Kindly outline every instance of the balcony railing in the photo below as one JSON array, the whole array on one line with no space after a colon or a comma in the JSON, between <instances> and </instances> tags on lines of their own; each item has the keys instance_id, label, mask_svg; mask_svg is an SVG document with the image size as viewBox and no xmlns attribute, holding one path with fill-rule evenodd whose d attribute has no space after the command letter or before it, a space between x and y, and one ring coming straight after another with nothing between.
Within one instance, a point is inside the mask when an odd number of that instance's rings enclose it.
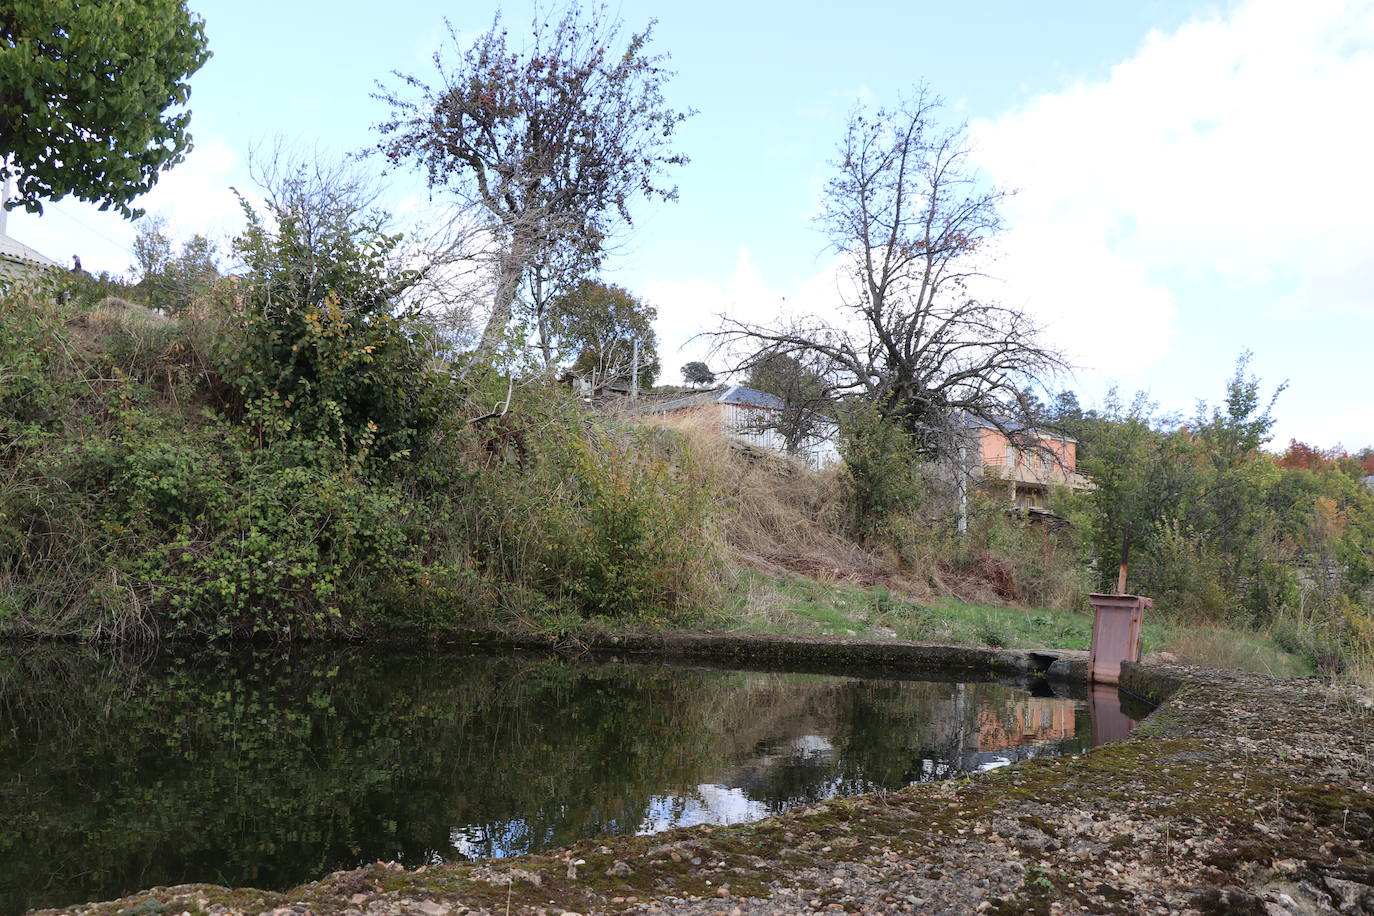
<instances>
[{"instance_id":1,"label":"balcony railing","mask_svg":"<svg viewBox=\"0 0 1374 916\"><path fill-rule=\"evenodd\" d=\"M1088 489L1092 487L1091 482L1073 468L1064 466L1053 457L1032 454L1021 456L1019 460L1010 463L1004 456L996 456L983 461L984 476L1028 484L1066 486L1075 489Z\"/></svg>"}]
</instances>

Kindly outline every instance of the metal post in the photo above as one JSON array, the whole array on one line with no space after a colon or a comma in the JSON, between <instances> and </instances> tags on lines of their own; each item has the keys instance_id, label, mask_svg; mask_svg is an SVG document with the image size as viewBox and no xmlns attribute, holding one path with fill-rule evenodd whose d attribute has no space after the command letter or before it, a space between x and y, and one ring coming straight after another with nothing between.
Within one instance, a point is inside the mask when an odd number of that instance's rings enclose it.
<instances>
[{"instance_id":1,"label":"metal post","mask_svg":"<svg viewBox=\"0 0 1374 916\"><path fill-rule=\"evenodd\" d=\"M1129 554L1131 543L1131 525L1129 521L1125 523L1117 589L1117 594L1127 594L1126 590Z\"/></svg>"}]
</instances>

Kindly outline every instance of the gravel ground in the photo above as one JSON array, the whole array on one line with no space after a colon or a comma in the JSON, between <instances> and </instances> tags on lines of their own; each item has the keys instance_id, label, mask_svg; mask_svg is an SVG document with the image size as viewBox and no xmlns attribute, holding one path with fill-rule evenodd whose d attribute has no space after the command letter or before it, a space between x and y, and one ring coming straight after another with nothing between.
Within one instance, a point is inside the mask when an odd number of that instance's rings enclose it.
<instances>
[{"instance_id":1,"label":"gravel ground","mask_svg":"<svg viewBox=\"0 0 1374 916\"><path fill-rule=\"evenodd\" d=\"M344 916L641 913L722 914L726 916L822 912L923 913L1321 914L1374 912L1374 701L1368 691L1311 680L1279 681L1246 674L1157 666L1129 666L1124 683L1139 695L1164 703L1130 738L1074 758L1042 758L965 779L830 802L753 825L680 829L656 836L590 841L553 853L492 862L406 870L384 863L334 875L284 893L196 885L152 890L119 900L56 911L87 916Z\"/></svg>"}]
</instances>

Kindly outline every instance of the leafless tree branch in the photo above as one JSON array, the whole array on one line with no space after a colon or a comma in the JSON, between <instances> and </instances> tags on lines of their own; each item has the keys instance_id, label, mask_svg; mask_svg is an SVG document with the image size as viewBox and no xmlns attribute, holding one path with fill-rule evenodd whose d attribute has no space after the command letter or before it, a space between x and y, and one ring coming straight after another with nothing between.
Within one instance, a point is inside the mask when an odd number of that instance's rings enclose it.
<instances>
[{"instance_id":1,"label":"leafless tree branch","mask_svg":"<svg viewBox=\"0 0 1374 916\"><path fill-rule=\"evenodd\" d=\"M1027 440L1023 393L1067 367L1063 355L1042 341L1040 326L1026 313L978 294L986 245L1003 229L999 209L1008 192L987 187L970 166L964 129L944 130L935 121L939 102L923 87L893 110L855 111L847 128L819 222L844 262L848 288L841 290L837 320L803 317L775 327L726 318L712 335L718 351L731 345L806 358L835 394L858 398L901 425L919 449L929 455L948 454L954 446L953 430L973 420L995 427L1017 442Z\"/></svg>"}]
</instances>

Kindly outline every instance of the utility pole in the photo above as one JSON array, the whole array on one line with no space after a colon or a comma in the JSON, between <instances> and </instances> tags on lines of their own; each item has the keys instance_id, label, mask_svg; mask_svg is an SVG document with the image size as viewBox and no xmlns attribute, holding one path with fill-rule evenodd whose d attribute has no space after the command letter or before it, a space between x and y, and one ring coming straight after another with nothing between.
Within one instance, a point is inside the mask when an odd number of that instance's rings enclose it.
<instances>
[{"instance_id":1,"label":"utility pole","mask_svg":"<svg viewBox=\"0 0 1374 916\"><path fill-rule=\"evenodd\" d=\"M0 235L7 234L7 216L8 210L5 206L10 196L11 180L8 176L0 179Z\"/></svg>"},{"instance_id":2,"label":"utility pole","mask_svg":"<svg viewBox=\"0 0 1374 916\"><path fill-rule=\"evenodd\" d=\"M632 402L637 401L638 393L638 377L640 350L640 342L637 336L633 341L632 360L632 368L630 384L630 398Z\"/></svg>"},{"instance_id":3,"label":"utility pole","mask_svg":"<svg viewBox=\"0 0 1374 916\"><path fill-rule=\"evenodd\" d=\"M957 531L962 536L967 534L968 520L967 481L969 471L967 464L967 447L961 432L960 443L958 453L958 465L956 469L956 484L958 499Z\"/></svg>"}]
</instances>

